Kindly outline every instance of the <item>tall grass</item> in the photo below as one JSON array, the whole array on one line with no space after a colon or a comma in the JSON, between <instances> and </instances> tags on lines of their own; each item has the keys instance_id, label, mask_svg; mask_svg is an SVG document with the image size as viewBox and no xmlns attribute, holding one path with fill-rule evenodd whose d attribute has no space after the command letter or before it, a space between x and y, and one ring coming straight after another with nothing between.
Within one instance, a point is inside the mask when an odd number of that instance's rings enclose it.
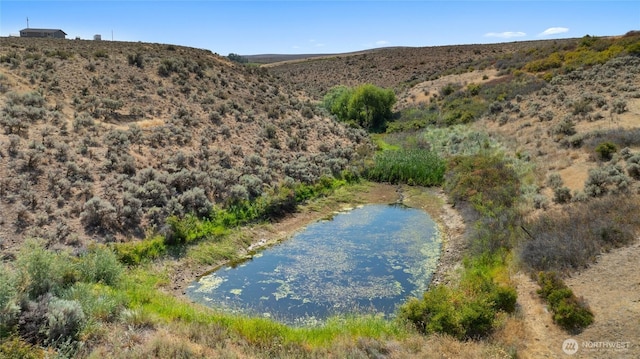
<instances>
[{"instance_id":1,"label":"tall grass","mask_svg":"<svg viewBox=\"0 0 640 359\"><path fill-rule=\"evenodd\" d=\"M441 184L444 178L444 174L446 166L445 161L434 152L426 150L415 149L411 150L385 151L378 153L375 157L373 168L368 169L366 174L369 179L380 182L401 183L405 183L410 185L433 186Z\"/></svg>"}]
</instances>

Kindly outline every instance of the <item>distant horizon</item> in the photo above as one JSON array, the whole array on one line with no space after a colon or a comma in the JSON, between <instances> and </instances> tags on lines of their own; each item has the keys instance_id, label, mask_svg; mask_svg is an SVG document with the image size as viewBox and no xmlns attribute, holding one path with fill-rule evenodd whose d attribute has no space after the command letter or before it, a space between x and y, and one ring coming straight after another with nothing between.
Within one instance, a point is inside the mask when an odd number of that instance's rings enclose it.
<instances>
[{"instance_id":1,"label":"distant horizon","mask_svg":"<svg viewBox=\"0 0 640 359\"><path fill-rule=\"evenodd\" d=\"M72 38L67 36L65 40L98 41L114 42L133 43L142 43L168 45L187 47L201 50L210 51L219 55L224 56L231 54L236 54L244 57L267 56L316 56L348 54L386 49L405 48L419 48L438 47L461 46L500 45L498 44L516 43L542 41L550 41L572 39L578 39L585 36L602 37L612 37L623 36L628 33L634 31L640 31L632 29L620 34L598 35L586 34L582 36L570 37L524 40L502 41L483 43L473 43L453 44L414 46L386 46L343 52L335 52L327 53L323 52L311 53L268 53L240 54L232 52L228 54L222 54L210 49L202 48L175 43L136 41L129 41L106 38L102 37L101 40L95 40L92 38ZM56 28L34 28L31 27L20 29L20 31L27 29L65 30ZM7 36L1 35L0 37L20 37L19 34L11 34Z\"/></svg>"},{"instance_id":2,"label":"distant horizon","mask_svg":"<svg viewBox=\"0 0 640 359\"><path fill-rule=\"evenodd\" d=\"M640 30L640 1L495 1L473 0L434 1L300 0L278 1L274 0L240 1L207 0L189 1L162 0L152 2L147 0L125 1L71 1L61 0L39 1L4 1L0 2L0 36L17 35L21 29L30 28L62 29L68 38L90 40L98 33L105 40L121 41L171 44L209 50L222 55L233 53L245 56L272 54L284 55L348 53L390 47L426 47L491 44L526 41L578 38L585 36L619 36L633 30Z\"/></svg>"},{"instance_id":3,"label":"distant horizon","mask_svg":"<svg viewBox=\"0 0 640 359\"><path fill-rule=\"evenodd\" d=\"M236 54L245 57L270 56L324 56L348 54L388 49L405 48L418 48L441 47L468 46L496 45L512 43L518 43L542 41L550 41L574 39L578 39L585 36L602 37L614 37L623 36L628 33L634 31L640 31L632 29L620 34L600 35L592 35L586 34L582 36L557 38L506 41L483 43L453 44L437 45L415 46L386 46L343 52L336 52L326 53L322 52L312 53L268 53L240 54L232 52L228 54L222 54L210 49L202 48L176 43L136 41L114 40L102 38L99 41L92 38L82 38L78 39L68 37L63 40L78 41L95 41L112 42L135 43L141 43L177 46L192 48L199 50L210 51L221 56L226 56L230 54ZM5 37L20 37L19 34L11 34L8 36L0 35L0 38ZM45 28L48 30L52 30L52 28ZM56 28L55 30L65 30ZM28 29L37 29L31 27ZM39 29L46 29L44 28L36 28Z\"/></svg>"}]
</instances>

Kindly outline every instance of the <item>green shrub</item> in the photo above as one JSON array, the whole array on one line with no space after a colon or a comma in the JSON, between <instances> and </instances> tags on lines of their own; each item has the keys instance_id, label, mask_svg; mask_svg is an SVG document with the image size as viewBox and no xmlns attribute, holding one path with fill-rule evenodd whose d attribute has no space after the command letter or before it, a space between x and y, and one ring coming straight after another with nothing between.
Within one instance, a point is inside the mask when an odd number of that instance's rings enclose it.
<instances>
[{"instance_id":1,"label":"green shrub","mask_svg":"<svg viewBox=\"0 0 640 359\"><path fill-rule=\"evenodd\" d=\"M16 263L17 263L18 274L21 288L23 287L29 298L35 299L49 292L55 294L59 293L65 288L74 283L77 279L78 274L76 272L70 257L66 254L62 253L57 254L44 248L43 244L36 240L27 240L19 252Z\"/></svg>"},{"instance_id":2,"label":"green shrub","mask_svg":"<svg viewBox=\"0 0 640 359\"><path fill-rule=\"evenodd\" d=\"M629 54L630 55L640 56L640 42L637 42L630 45L626 48L626 50Z\"/></svg>"},{"instance_id":3,"label":"green shrub","mask_svg":"<svg viewBox=\"0 0 640 359\"><path fill-rule=\"evenodd\" d=\"M86 282L97 283L101 283L112 286L118 283L122 275L124 270L115 253L109 248L102 246L97 246L89 250L89 252L81 257L78 266L82 280Z\"/></svg>"},{"instance_id":4,"label":"green shrub","mask_svg":"<svg viewBox=\"0 0 640 359\"><path fill-rule=\"evenodd\" d=\"M503 311L509 313L515 312L517 300L517 293L516 289L510 286L495 285L493 289L489 294L489 298L493 304L493 306L496 310Z\"/></svg>"},{"instance_id":5,"label":"green shrub","mask_svg":"<svg viewBox=\"0 0 640 359\"><path fill-rule=\"evenodd\" d=\"M524 68L526 71L533 72L541 72L546 71L552 69L561 67L563 63L561 55L557 52L554 52L544 59L538 60L533 61L526 64Z\"/></svg>"},{"instance_id":6,"label":"green shrub","mask_svg":"<svg viewBox=\"0 0 640 359\"><path fill-rule=\"evenodd\" d=\"M537 293L548 302L550 308L553 313L553 321L566 330L572 332L578 332L585 328L593 322L593 314L584 302L578 299L555 272L540 272L538 275L538 284L541 286Z\"/></svg>"},{"instance_id":7,"label":"green shrub","mask_svg":"<svg viewBox=\"0 0 640 359\"><path fill-rule=\"evenodd\" d=\"M468 91L470 95L475 96L479 94L481 87L481 85L479 84L472 83L467 86L467 91Z\"/></svg>"},{"instance_id":8,"label":"green shrub","mask_svg":"<svg viewBox=\"0 0 640 359\"><path fill-rule=\"evenodd\" d=\"M515 309L516 297L516 289L492 285L494 292L469 293L442 285L437 285L424 293L422 300L412 298L399 309L399 317L411 323L421 332L427 334L437 333L450 335L459 339L477 339L488 336L495 327L496 313L505 309L512 313Z\"/></svg>"},{"instance_id":9,"label":"green shrub","mask_svg":"<svg viewBox=\"0 0 640 359\"><path fill-rule=\"evenodd\" d=\"M480 117L489 109L487 102L479 98L461 97L457 97L453 98L447 98L442 105L442 117L440 123L446 126L449 126L461 124L467 124Z\"/></svg>"},{"instance_id":10,"label":"green shrub","mask_svg":"<svg viewBox=\"0 0 640 359\"><path fill-rule=\"evenodd\" d=\"M570 202L572 197L571 193L570 188L562 186L564 187L559 187L554 189L554 202L557 203L561 204Z\"/></svg>"},{"instance_id":11,"label":"green shrub","mask_svg":"<svg viewBox=\"0 0 640 359\"><path fill-rule=\"evenodd\" d=\"M35 346L33 346L16 336L14 336L8 339L0 341L0 357L7 359L40 359L45 357L43 350Z\"/></svg>"},{"instance_id":12,"label":"green shrub","mask_svg":"<svg viewBox=\"0 0 640 359\"><path fill-rule=\"evenodd\" d=\"M617 152L618 149L616 145L612 143L607 141L608 142L603 142L599 144L598 145L595 149L595 151L599 156L600 159L604 161L608 161L612 159L613 154Z\"/></svg>"},{"instance_id":13,"label":"green shrub","mask_svg":"<svg viewBox=\"0 0 640 359\"><path fill-rule=\"evenodd\" d=\"M155 236L151 238L142 240L123 243L117 243L113 247L117 256L121 262L130 265L135 265L158 258L163 255L164 255L167 249L164 242L164 238L161 236Z\"/></svg>"},{"instance_id":14,"label":"green shrub","mask_svg":"<svg viewBox=\"0 0 640 359\"><path fill-rule=\"evenodd\" d=\"M478 298L465 303L460 310L460 325L464 330L464 338L479 339L487 336L493 329L496 311L492 307L492 303L490 303L483 298Z\"/></svg>"},{"instance_id":15,"label":"green shrub","mask_svg":"<svg viewBox=\"0 0 640 359\"><path fill-rule=\"evenodd\" d=\"M144 68L144 58L142 54L138 53L134 54L128 54L127 57L129 65L134 66L136 66L141 69Z\"/></svg>"},{"instance_id":16,"label":"green shrub","mask_svg":"<svg viewBox=\"0 0 640 359\"><path fill-rule=\"evenodd\" d=\"M228 59L234 62L245 64L249 62L250 61L246 58L238 54L232 53L231 52L228 56L227 55Z\"/></svg>"},{"instance_id":17,"label":"green shrub","mask_svg":"<svg viewBox=\"0 0 640 359\"><path fill-rule=\"evenodd\" d=\"M16 299L17 291L15 279L12 271L3 264L0 267L0 338L4 338L11 333L14 327L17 323L17 317L19 310L18 306L16 304Z\"/></svg>"},{"instance_id":18,"label":"green shrub","mask_svg":"<svg viewBox=\"0 0 640 359\"><path fill-rule=\"evenodd\" d=\"M170 59L163 59L160 64L158 68L158 74L163 77L169 77L173 73L180 72L183 65L181 60L172 58Z\"/></svg>"},{"instance_id":19,"label":"green shrub","mask_svg":"<svg viewBox=\"0 0 640 359\"><path fill-rule=\"evenodd\" d=\"M464 261L464 268L459 285L452 287L441 285L434 286L424 293L422 300L414 298L409 300L406 304L400 307L399 317L413 324L420 332L428 334L433 333L447 334L460 339L475 339L486 337L494 330L496 323L496 316L498 312L513 313L515 309L517 298L517 292L513 287L496 283L495 278L504 268L504 261L496 254L484 254Z\"/></svg>"},{"instance_id":20,"label":"green shrub","mask_svg":"<svg viewBox=\"0 0 640 359\"><path fill-rule=\"evenodd\" d=\"M640 180L640 154L630 155L629 157L626 161L627 165L627 172L629 176L637 180Z\"/></svg>"},{"instance_id":21,"label":"green shrub","mask_svg":"<svg viewBox=\"0 0 640 359\"><path fill-rule=\"evenodd\" d=\"M492 212L501 208L511 208L520 194L520 182L518 176L513 167L501 155L478 154L470 156L456 156L449 161L447 177L445 185L453 201L468 201L472 203L475 209L482 213L487 211Z\"/></svg>"},{"instance_id":22,"label":"green shrub","mask_svg":"<svg viewBox=\"0 0 640 359\"><path fill-rule=\"evenodd\" d=\"M212 215L212 219L200 219L194 215L188 214L182 217L171 216L166 220L171 229L170 234L165 235L165 244L170 245L190 243L207 236L218 237L225 233L227 227L234 227L237 223L237 217L227 211L221 210L215 210ZM220 222L226 222L225 224Z\"/></svg>"},{"instance_id":23,"label":"green shrub","mask_svg":"<svg viewBox=\"0 0 640 359\"><path fill-rule=\"evenodd\" d=\"M384 129L387 120L391 118L391 110L396 101L396 97L394 91L380 88L371 84L364 84L351 89L344 86L339 86L332 89L324 96L323 105L329 112L333 114L340 120L346 122L352 121L362 128L373 131L379 131Z\"/></svg>"},{"instance_id":24,"label":"green shrub","mask_svg":"<svg viewBox=\"0 0 640 359\"><path fill-rule=\"evenodd\" d=\"M453 94L455 91L461 87L459 84L448 83L447 85L441 88L439 92L441 97L446 97Z\"/></svg>"},{"instance_id":25,"label":"green shrub","mask_svg":"<svg viewBox=\"0 0 640 359\"><path fill-rule=\"evenodd\" d=\"M400 308L399 317L409 321L421 332L426 334L437 333L445 333L453 336L459 338L463 336L463 330L460 325L459 318L459 314L454 306L454 301L453 294L447 286L441 285L437 285L424 293L422 300L415 298L410 299L407 303Z\"/></svg>"},{"instance_id":26,"label":"green shrub","mask_svg":"<svg viewBox=\"0 0 640 359\"><path fill-rule=\"evenodd\" d=\"M115 320L122 309L125 307L126 299L123 292L117 289L101 284L78 282L64 292L63 299L79 302L89 322L99 321L110 322Z\"/></svg>"},{"instance_id":27,"label":"green shrub","mask_svg":"<svg viewBox=\"0 0 640 359\"><path fill-rule=\"evenodd\" d=\"M101 50L97 50L94 52L94 56L97 58L109 58L109 55L107 51L103 49L99 49Z\"/></svg>"},{"instance_id":28,"label":"green shrub","mask_svg":"<svg viewBox=\"0 0 640 359\"><path fill-rule=\"evenodd\" d=\"M49 303L47 318L48 316L47 336L49 343L56 345L64 344L70 342L78 341L80 332L83 328L86 318L81 306L77 301L54 298Z\"/></svg>"},{"instance_id":29,"label":"green shrub","mask_svg":"<svg viewBox=\"0 0 640 359\"><path fill-rule=\"evenodd\" d=\"M593 314L587 306L573 296L560 300L556 307L553 317L553 320L566 330L574 332L578 332L590 325L593 322L594 318Z\"/></svg>"}]
</instances>

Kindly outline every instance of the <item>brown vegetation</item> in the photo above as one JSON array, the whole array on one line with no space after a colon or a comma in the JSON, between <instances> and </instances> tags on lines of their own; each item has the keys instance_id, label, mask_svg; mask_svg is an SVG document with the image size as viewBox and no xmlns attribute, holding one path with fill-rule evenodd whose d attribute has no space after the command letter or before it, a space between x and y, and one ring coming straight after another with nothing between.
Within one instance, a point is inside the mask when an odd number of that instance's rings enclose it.
<instances>
[{"instance_id":1,"label":"brown vegetation","mask_svg":"<svg viewBox=\"0 0 640 359\"><path fill-rule=\"evenodd\" d=\"M46 238L51 247L88 245L87 239L102 242L142 237L146 231L161 230L167 216L193 212L205 215L214 206L257 196L288 179L312 183L322 175L339 173L357 156L356 149L369 143L363 131L348 130L319 112L314 104L297 96L262 69L240 66L207 51L171 45L3 38L0 47L0 109L0 211L3 223L0 229L1 246L10 253L27 236Z\"/></svg>"}]
</instances>

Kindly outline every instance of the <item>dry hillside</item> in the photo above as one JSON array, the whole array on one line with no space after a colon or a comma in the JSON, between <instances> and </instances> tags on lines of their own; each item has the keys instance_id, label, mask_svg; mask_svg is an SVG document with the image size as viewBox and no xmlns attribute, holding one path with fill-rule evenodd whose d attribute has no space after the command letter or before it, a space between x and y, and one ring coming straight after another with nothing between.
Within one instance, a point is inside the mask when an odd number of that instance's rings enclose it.
<instances>
[{"instance_id":1,"label":"dry hillside","mask_svg":"<svg viewBox=\"0 0 640 359\"><path fill-rule=\"evenodd\" d=\"M291 180L311 183L324 174L339 173L356 155L356 149L368 143L363 132L347 129L320 113L315 105L294 94L263 70L237 65L208 51L169 45L131 43L2 38L0 42L0 198L0 246L12 252L24 237L43 237L53 246L82 246L90 237L99 242L141 237L149 230L159 230L168 215L195 211L206 213L211 205L221 205L238 199L253 198L279 183Z\"/></svg>"},{"instance_id":2,"label":"dry hillside","mask_svg":"<svg viewBox=\"0 0 640 359\"><path fill-rule=\"evenodd\" d=\"M535 58L573 44L576 39L560 40L503 43L499 44L446 46L411 48L383 48L356 53L335 55L272 63L264 66L277 77L285 81L295 84L296 88L301 88L317 98L321 98L331 87L338 85L353 86L364 83L370 83L387 88L394 88L401 92L419 83L440 78L448 74L469 72L475 69L496 68L500 70L522 65Z\"/></svg>"}]
</instances>

